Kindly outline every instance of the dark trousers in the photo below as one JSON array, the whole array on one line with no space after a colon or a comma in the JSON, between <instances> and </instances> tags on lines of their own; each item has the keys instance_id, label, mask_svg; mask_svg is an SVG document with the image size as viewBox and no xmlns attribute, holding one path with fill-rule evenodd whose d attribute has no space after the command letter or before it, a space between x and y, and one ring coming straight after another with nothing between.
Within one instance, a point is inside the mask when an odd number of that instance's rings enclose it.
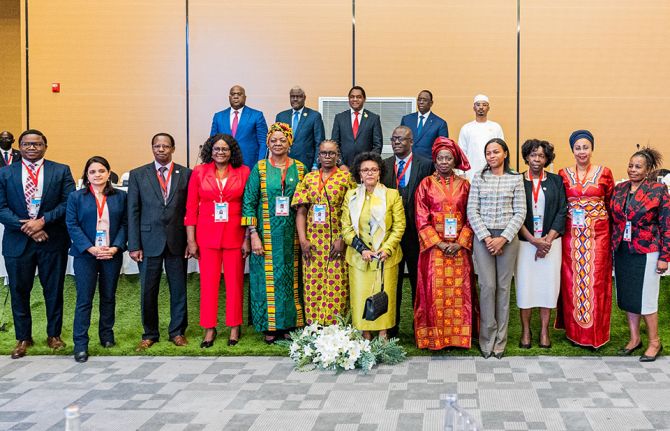
<instances>
[{"instance_id":1,"label":"dark trousers","mask_svg":"<svg viewBox=\"0 0 670 431\"><path fill-rule=\"evenodd\" d=\"M47 324L47 336L60 336L62 328L63 300L63 293L65 273L67 262L67 250L59 251L46 251L39 245L30 240L22 256L16 257L5 257L5 263L8 274L16 340L27 340L32 338L32 323L30 301L30 296L34 281L36 269L38 270L46 308Z\"/></svg>"},{"instance_id":2,"label":"dark trousers","mask_svg":"<svg viewBox=\"0 0 670 431\"><path fill-rule=\"evenodd\" d=\"M77 294L73 328L74 352L88 351L89 338L88 333L90 325L92 308L96 289L98 285L100 294L99 303L99 338L101 343L114 342L114 335L113 328L115 320L115 297L123 259L123 255L120 251L111 260L99 260L90 255L86 255L74 257L75 282Z\"/></svg>"},{"instance_id":3,"label":"dark trousers","mask_svg":"<svg viewBox=\"0 0 670 431\"><path fill-rule=\"evenodd\" d=\"M155 341L159 341L159 323L158 300L160 282L164 264L170 292L170 308L171 318L168 331L170 338L180 335L184 335L187 325L187 300L186 296L187 262L183 255L172 255L166 246L162 256L150 257L144 256L143 261L139 264L141 284L141 308L144 332L142 338Z\"/></svg>"},{"instance_id":4,"label":"dark trousers","mask_svg":"<svg viewBox=\"0 0 670 431\"><path fill-rule=\"evenodd\" d=\"M418 238L416 234L412 235L405 234L400 243L403 254L403 258L399 265L399 271L396 289L396 326L390 331L397 334L400 324L401 314L400 314L402 299L402 295L404 279L404 269L406 263L411 289L412 310L415 302L417 279L417 272L419 253L419 249Z\"/></svg>"}]
</instances>

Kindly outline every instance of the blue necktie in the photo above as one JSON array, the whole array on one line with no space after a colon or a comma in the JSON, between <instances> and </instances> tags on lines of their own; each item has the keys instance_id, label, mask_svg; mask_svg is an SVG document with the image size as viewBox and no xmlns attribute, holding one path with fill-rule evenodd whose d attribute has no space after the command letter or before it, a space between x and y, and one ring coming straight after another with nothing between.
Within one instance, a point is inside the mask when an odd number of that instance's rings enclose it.
<instances>
[{"instance_id":1,"label":"blue necktie","mask_svg":"<svg viewBox=\"0 0 670 431\"><path fill-rule=\"evenodd\" d=\"M397 171L398 179L398 187L400 188L404 188L405 186L405 175L401 178L400 176L403 172L405 165L405 160L400 160L398 163L398 173Z\"/></svg>"},{"instance_id":2,"label":"blue necktie","mask_svg":"<svg viewBox=\"0 0 670 431\"><path fill-rule=\"evenodd\" d=\"M295 111L293 115L292 126L293 135L295 136L298 125L300 119L299 114L300 114L299 111Z\"/></svg>"},{"instance_id":3,"label":"blue necktie","mask_svg":"<svg viewBox=\"0 0 670 431\"><path fill-rule=\"evenodd\" d=\"M423 127L424 123L424 117L425 116L421 115L419 121L419 123L417 129L417 137L419 136Z\"/></svg>"}]
</instances>

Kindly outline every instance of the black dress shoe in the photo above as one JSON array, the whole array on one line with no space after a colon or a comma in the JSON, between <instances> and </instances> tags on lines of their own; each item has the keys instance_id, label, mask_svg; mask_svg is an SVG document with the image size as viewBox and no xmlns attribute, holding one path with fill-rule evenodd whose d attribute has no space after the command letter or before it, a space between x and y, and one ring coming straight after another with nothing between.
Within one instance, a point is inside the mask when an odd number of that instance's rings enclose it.
<instances>
[{"instance_id":1,"label":"black dress shoe","mask_svg":"<svg viewBox=\"0 0 670 431\"><path fill-rule=\"evenodd\" d=\"M661 353L663 351L663 347L662 344L654 356L649 356L645 354L644 354L640 357L639 361L642 362L654 362Z\"/></svg>"},{"instance_id":2,"label":"black dress shoe","mask_svg":"<svg viewBox=\"0 0 670 431\"><path fill-rule=\"evenodd\" d=\"M643 347L643 344L641 340L635 347L631 348L626 348L625 346L617 351L617 356L631 356L634 351L638 350Z\"/></svg>"},{"instance_id":3,"label":"black dress shoe","mask_svg":"<svg viewBox=\"0 0 670 431\"><path fill-rule=\"evenodd\" d=\"M74 360L79 363L82 363L87 362L89 356L87 351L80 351L74 353Z\"/></svg>"},{"instance_id":4,"label":"black dress shoe","mask_svg":"<svg viewBox=\"0 0 670 431\"><path fill-rule=\"evenodd\" d=\"M498 352L493 354L494 357L499 360L503 358L504 354L504 352Z\"/></svg>"},{"instance_id":5,"label":"black dress shoe","mask_svg":"<svg viewBox=\"0 0 670 431\"><path fill-rule=\"evenodd\" d=\"M217 336L217 332L216 328L212 328L214 329L212 339L209 341L203 339L199 346L202 348L208 348L212 347Z\"/></svg>"},{"instance_id":6,"label":"black dress shoe","mask_svg":"<svg viewBox=\"0 0 670 431\"><path fill-rule=\"evenodd\" d=\"M481 356L485 359L487 359L491 357L492 353L490 352L481 351Z\"/></svg>"},{"instance_id":7,"label":"black dress shoe","mask_svg":"<svg viewBox=\"0 0 670 431\"><path fill-rule=\"evenodd\" d=\"M105 341L101 343L101 344L103 348L110 348L115 346L116 345L114 341Z\"/></svg>"},{"instance_id":8,"label":"black dress shoe","mask_svg":"<svg viewBox=\"0 0 670 431\"><path fill-rule=\"evenodd\" d=\"M237 345L239 340L235 339L229 339L227 344L229 345L227 346L233 346Z\"/></svg>"}]
</instances>

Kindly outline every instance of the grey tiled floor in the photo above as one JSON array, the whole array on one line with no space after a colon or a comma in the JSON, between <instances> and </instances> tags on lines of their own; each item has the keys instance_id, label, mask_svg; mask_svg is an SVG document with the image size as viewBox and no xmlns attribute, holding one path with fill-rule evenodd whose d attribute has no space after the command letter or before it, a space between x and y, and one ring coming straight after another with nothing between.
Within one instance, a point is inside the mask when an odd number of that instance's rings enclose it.
<instances>
[{"instance_id":1,"label":"grey tiled floor","mask_svg":"<svg viewBox=\"0 0 670 431\"><path fill-rule=\"evenodd\" d=\"M77 364L69 357L29 356L18 361L0 357L0 429L23 430L64 430L63 408L74 402L81 407L83 430L277 430L306 431L441 430L444 417L439 401L445 393L457 392L462 405L488 430L631 430L670 429L670 361L664 357L652 364L641 364L634 358L598 358L512 357L501 360L476 358L413 358L397 366L381 366L366 376L358 373L296 372L288 359L261 357L213 358L137 357L92 357L87 364Z\"/></svg>"}]
</instances>

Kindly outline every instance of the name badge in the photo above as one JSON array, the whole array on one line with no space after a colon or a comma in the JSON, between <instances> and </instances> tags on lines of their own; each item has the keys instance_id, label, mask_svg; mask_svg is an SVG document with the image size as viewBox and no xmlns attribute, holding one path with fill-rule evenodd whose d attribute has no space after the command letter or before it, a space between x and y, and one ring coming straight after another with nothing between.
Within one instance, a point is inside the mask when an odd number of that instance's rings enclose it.
<instances>
[{"instance_id":1,"label":"name badge","mask_svg":"<svg viewBox=\"0 0 670 431\"><path fill-rule=\"evenodd\" d=\"M104 247L108 245L107 240L107 231L105 230L96 230L95 241L95 246L98 247Z\"/></svg>"},{"instance_id":2,"label":"name badge","mask_svg":"<svg viewBox=\"0 0 670 431\"><path fill-rule=\"evenodd\" d=\"M631 239L632 233L632 228L631 221L627 221L625 227L623 235L623 240L627 242L631 242L632 238Z\"/></svg>"},{"instance_id":3,"label":"name badge","mask_svg":"<svg viewBox=\"0 0 670 431\"><path fill-rule=\"evenodd\" d=\"M445 230L445 238L448 239L453 239L457 238L457 219L455 218L445 218L444 224Z\"/></svg>"},{"instance_id":4,"label":"name badge","mask_svg":"<svg viewBox=\"0 0 670 431\"><path fill-rule=\"evenodd\" d=\"M313 205L313 219L315 224L325 224L326 222L326 205L324 204L317 204Z\"/></svg>"},{"instance_id":5,"label":"name badge","mask_svg":"<svg viewBox=\"0 0 670 431\"><path fill-rule=\"evenodd\" d=\"M583 209L573 209L572 212L572 226L576 228L584 228L586 227L586 223L585 210Z\"/></svg>"},{"instance_id":6,"label":"name badge","mask_svg":"<svg viewBox=\"0 0 670 431\"><path fill-rule=\"evenodd\" d=\"M35 196L30 199L30 203L28 206L28 212L30 217L32 218L36 218L39 212L40 207L41 203L41 196Z\"/></svg>"},{"instance_id":7,"label":"name badge","mask_svg":"<svg viewBox=\"0 0 670 431\"><path fill-rule=\"evenodd\" d=\"M536 238L540 238L542 237L543 227L543 216L541 215L535 215L533 216L534 236Z\"/></svg>"},{"instance_id":8,"label":"name badge","mask_svg":"<svg viewBox=\"0 0 670 431\"><path fill-rule=\"evenodd\" d=\"M275 212L275 216L280 216L284 217L289 215L289 197L285 196L277 196L276 199Z\"/></svg>"},{"instance_id":9,"label":"name badge","mask_svg":"<svg viewBox=\"0 0 670 431\"><path fill-rule=\"evenodd\" d=\"M228 222L229 210L229 206L228 202L215 202L215 206L214 219L215 222Z\"/></svg>"}]
</instances>

